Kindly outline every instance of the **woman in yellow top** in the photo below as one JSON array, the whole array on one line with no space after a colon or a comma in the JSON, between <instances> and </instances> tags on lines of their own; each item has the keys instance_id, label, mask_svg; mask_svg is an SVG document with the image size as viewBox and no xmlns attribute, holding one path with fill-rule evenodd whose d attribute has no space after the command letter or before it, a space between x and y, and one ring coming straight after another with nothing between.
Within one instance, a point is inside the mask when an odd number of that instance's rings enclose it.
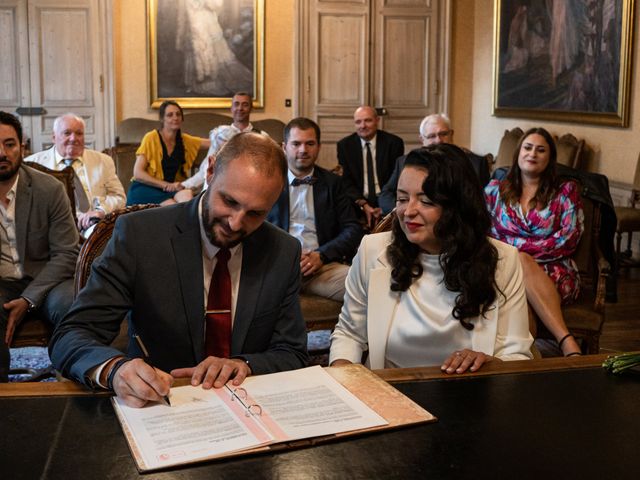
<instances>
[{"instance_id":1,"label":"woman in yellow top","mask_svg":"<svg viewBox=\"0 0 640 480\"><path fill-rule=\"evenodd\" d=\"M136 160L133 172L133 178L127 196L127 205L143 204L148 203L167 205L190 200L193 196L191 189L183 187L182 181L189 177L193 163L196 158L199 148L209 148L210 140L189 135L180 131L183 121L183 111L177 102L169 100L161 104L159 112L161 127L145 134L136 154Z\"/></svg>"}]
</instances>

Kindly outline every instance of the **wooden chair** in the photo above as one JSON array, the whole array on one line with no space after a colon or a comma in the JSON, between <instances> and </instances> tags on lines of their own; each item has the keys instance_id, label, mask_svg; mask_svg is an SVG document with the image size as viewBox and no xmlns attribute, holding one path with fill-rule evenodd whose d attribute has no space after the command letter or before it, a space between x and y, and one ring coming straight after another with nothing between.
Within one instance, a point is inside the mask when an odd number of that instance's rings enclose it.
<instances>
[{"instance_id":1,"label":"wooden chair","mask_svg":"<svg viewBox=\"0 0 640 480\"><path fill-rule=\"evenodd\" d=\"M93 261L100 256L112 235L117 217L133 212L158 207L158 205L152 204L142 204L127 207L116 210L108 214L98 223L89 237L82 246L79 253L75 271L74 295L77 296L80 290L85 286L90 274Z\"/></svg>"},{"instance_id":2,"label":"wooden chair","mask_svg":"<svg viewBox=\"0 0 640 480\"><path fill-rule=\"evenodd\" d=\"M640 154L638 160L636 167L633 185L630 202L630 206L615 207L617 220L616 235L616 260L619 266L640 266L640 262L633 262L630 260L632 252L632 236L633 232L640 231L640 209L636 207L640 202ZM625 252L621 252L621 242L623 233L627 233L627 248Z\"/></svg>"},{"instance_id":3,"label":"wooden chair","mask_svg":"<svg viewBox=\"0 0 640 480\"><path fill-rule=\"evenodd\" d=\"M25 161L24 165L34 169L48 174L59 180L64 186L69 200L74 220L76 217L75 185L75 171L70 165L61 170L53 170L34 162Z\"/></svg>"},{"instance_id":4,"label":"wooden chair","mask_svg":"<svg viewBox=\"0 0 640 480\"><path fill-rule=\"evenodd\" d=\"M562 313L566 324L569 330L581 343L582 352L586 354L599 354L599 339L605 319L605 304L606 282L611 270L609 263L605 258L599 246L601 215L599 204L583 196L584 222L584 233L572 257L578 267L581 280L581 287L580 294L576 302L562 307ZM537 325L537 338L553 338L538 320Z\"/></svg>"},{"instance_id":5,"label":"wooden chair","mask_svg":"<svg viewBox=\"0 0 640 480\"><path fill-rule=\"evenodd\" d=\"M494 164L494 168L507 167L511 166L513 159L513 154L521 137L524 133L522 129L516 127L511 130L505 130L504 134L500 142L498 153L496 156Z\"/></svg>"},{"instance_id":6,"label":"wooden chair","mask_svg":"<svg viewBox=\"0 0 640 480\"><path fill-rule=\"evenodd\" d=\"M557 159L558 163L575 169L580 169L582 165L583 152L585 148L585 140L579 140L572 134L569 133L555 139L557 151Z\"/></svg>"}]
</instances>

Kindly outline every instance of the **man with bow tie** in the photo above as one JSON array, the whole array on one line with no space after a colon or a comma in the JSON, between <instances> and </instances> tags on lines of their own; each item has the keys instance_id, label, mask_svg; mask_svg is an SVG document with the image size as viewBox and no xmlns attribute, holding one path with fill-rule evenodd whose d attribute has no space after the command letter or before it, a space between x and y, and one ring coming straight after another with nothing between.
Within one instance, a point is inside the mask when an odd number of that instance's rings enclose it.
<instances>
[{"instance_id":1,"label":"man with bow tie","mask_svg":"<svg viewBox=\"0 0 640 480\"><path fill-rule=\"evenodd\" d=\"M288 164L288 184L269 214L268 221L287 231L301 242L302 252L300 267L302 275L301 292L314 294L342 302L344 294L344 282L350 262L355 254L363 233L357 218L355 209L345 192L340 177L316 165L320 147L320 130L315 121L300 117L292 120L285 126L283 146Z\"/></svg>"},{"instance_id":2,"label":"man with bow tie","mask_svg":"<svg viewBox=\"0 0 640 480\"><path fill-rule=\"evenodd\" d=\"M51 148L27 157L25 161L38 163L52 170L61 170L71 165L75 172L75 193L78 230L86 238L91 233L93 225L113 210L124 207L126 202L126 195L122 185L116 173L114 162L108 155L85 148L85 123L82 118L72 113L67 113L56 118L53 124L53 138L54 144Z\"/></svg>"}]
</instances>

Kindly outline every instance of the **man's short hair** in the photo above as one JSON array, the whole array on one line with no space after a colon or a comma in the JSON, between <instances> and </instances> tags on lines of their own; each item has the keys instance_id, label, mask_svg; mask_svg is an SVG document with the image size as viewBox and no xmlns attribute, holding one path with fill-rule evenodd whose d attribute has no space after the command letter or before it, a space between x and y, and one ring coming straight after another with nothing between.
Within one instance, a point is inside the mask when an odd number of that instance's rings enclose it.
<instances>
[{"instance_id":1,"label":"man's short hair","mask_svg":"<svg viewBox=\"0 0 640 480\"><path fill-rule=\"evenodd\" d=\"M307 130L312 129L315 131L316 137L318 144L320 143L320 129L317 123L310 119L305 117L298 117L293 119L284 127L284 131L283 135L284 139L284 143L287 143L289 138L291 129L296 128L300 130Z\"/></svg>"},{"instance_id":2,"label":"man's short hair","mask_svg":"<svg viewBox=\"0 0 640 480\"><path fill-rule=\"evenodd\" d=\"M451 125L449 117L443 113L436 113L427 116L421 121L419 129L419 134L422 135L424 134L424 130L428 124L431 124L441 122L445 124L449 130L451 129Z\"/></svg>"},{"instance_id":3,"label":"man's short hair","mask_svg":"<svg viewBox=\"0 0 640 480\"><path fill-rule=\"evenodd\" d=\"M66 113L59 116L54 120L53 127L53 132L58 134L61 130L61 126L62 122L65 117L70 117L82 124L83 130L86 130L86 123L83 118L71 112Z\"/></svg>"},{"instance_id":4,"label":"man's short hair","mask_svg":"<svg viewBox=\"0 0 640 480\"><path fill-rule=\"evenodd\" d=\"M20 144L24 143L23 142L23 132L21 123L17 117L10 113L4 111L0 111L0 124L7 125L13 127L17 135Z\"/></svg>"},{"instance_id":5,"label":"man's short hair","mask_svg":"<svg viewBox=\"0 0 640 480\"><path fill-rule=\"evenodd\" d=\"M220 150L217 155L213 169L214 176L222 174L233 160L237 158L244 157L250 159L254 167L268 176L279 175L284 185L287 181L288 168L286 158L283 150L277 143L267 136L252 132L242 132L232 137Z\"/></svg>"}]
</instances>

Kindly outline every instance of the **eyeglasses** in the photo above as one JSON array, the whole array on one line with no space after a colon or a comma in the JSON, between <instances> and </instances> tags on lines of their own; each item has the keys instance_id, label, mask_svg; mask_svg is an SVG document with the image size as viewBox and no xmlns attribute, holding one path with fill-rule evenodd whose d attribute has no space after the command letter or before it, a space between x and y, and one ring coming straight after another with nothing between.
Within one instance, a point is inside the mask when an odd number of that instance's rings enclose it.
<instances>
[{"instance_id":1,"label":"eyeglasses","mask_svg":"<svg viewBox=\"0 0 640 480\"><path fill-rule=\"evenodd\" d=\"M453 132L450 130L444 130L446 131L442 131L424 136L423 134L423 138L427 140L432 140L436 138L437 137L441 139L448 137Z\"/></svg>"}]
</instances>

